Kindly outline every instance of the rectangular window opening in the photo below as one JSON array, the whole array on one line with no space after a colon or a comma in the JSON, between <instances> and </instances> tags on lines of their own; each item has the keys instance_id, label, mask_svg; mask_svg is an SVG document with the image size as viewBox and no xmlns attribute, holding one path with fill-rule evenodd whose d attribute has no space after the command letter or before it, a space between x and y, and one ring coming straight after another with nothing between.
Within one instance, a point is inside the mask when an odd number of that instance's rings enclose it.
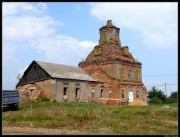
<instances>
[{"instance_id":1,"label":"rectangular window opening","mask_svg":"<svg viewBox=\"0 0 180 137\"><path fill-rule=\"evenodd\" d=\"M122 96L120 97L124 98L124 89L122 92Z\"/></svg>"},{"instance_id":2,"label":"rectangular window opening","mask_svg":"<svg viewBox=\"0 0 180 137\"><path fill-rule=\"evenodd\" d=\"M68 87L64 87L63 95L66 96L67 88Z\"/></svg>"},{"instance_id":3,"label":"rectangular window opening","mask_svg":"<svg viewBox=\"0 0 180 137\"><path fill-rule=\"evenodd\" d=\"M136 97L137 98L139 98L139 92L137 90Z\"/></svg>"},{"instance_id":4,"label":"rectangular window opening","mask_svg":"<svg viewBox=\"0 0 180 137\"><path fill-rule=\"evenodd\" d=\"M103 97L103 89L101 89L100 99L101 98Z\"/></svg>"},{"instance_id":5,"label":"rectangular window opening","mask_svg":"<svg viewBox=\"0 0 180 137\"><path fill-rule=\"evenodd\" d=\"M124 98L124 93L122 93L122 98Z\"/></svg>"},{"instance_id":6,"label":"rectangular window opening","mask_svg":"<svg viewBox=\"0 0 180 137\"><path fill-rule=\"evenodd\" d=\"M78 97L78 94L79 88L76 88L75 95L75 97Z\"/></svg>"}]
</instances>

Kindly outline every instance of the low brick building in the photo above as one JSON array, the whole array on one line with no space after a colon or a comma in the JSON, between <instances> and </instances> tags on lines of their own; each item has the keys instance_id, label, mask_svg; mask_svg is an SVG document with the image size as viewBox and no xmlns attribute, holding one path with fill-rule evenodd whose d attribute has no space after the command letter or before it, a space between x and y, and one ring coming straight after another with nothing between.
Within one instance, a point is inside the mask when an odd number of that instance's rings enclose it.
<instances>
[{"instance_id":1,"label":"low brick building","mask_svg":"<svg viewBox=\"0 0 180 137\"><path fill-rule=\"evenodd\" d=\"M103 92L107 95L108 93L110 98L122 99L123 97L127 102L130 98L130 97L134 98L138 98L142 100L147 101L147 90L145 86L143 85L142 80L142 70L141 63L136 60L131 54L127 46L123 46L121 45L120 36L120 29L113 25L111 20L108 20L106 25L100 28L100 37L99 44L96 46L94 48L84 61L83 61L79 63L79 67L83 68L90 76L99 81L104 82L104 90ZM133 100L132 98L130 102Z\"/></svg>"},{"instance_id":2,"label":"low brick building","mask_svg":"<svg viewBox=\"0 0 180 137\"><path fill-rule=\"evenodd\" d=\"M100 82L94 79L87 74L82 68L64 65L38 61L33 61L26 70L18 83L16 87L17 89L20 93L20 99L22 100L27 99L34 100L41 96L46 96L52 100L63 101L81 101L85 102L85 101L89 102L96 101L101 95L101 93L104 87L102 82Z\"/></svg>"},{"instance_id":3,"label":"low brick building","mask_svg":"<svg viewBox=\"0 0 180 137\"><path fill-rule=\"evenodd\" d=\"M90 53L85 60L79 63L78 67L74 67L70 66L37 61L33 61L26 70L23 75L16 87L20 92L20 96L22 100L28 98L32 100L36 99L40 96L44 95L52 100L63 101L87 101L89 102L96 101L103 104L109 103L110 104L122 104L122 102L133 101L133 99L137 98L144 101L147 101L147 90L142 81L142 70L141 63L139 62L131 55L127 46L122 46L120 39L120 29L112 24L112 20L108 20L106 25L100 28L100 38L99 43Z\"/></svg>"}]
</instances>

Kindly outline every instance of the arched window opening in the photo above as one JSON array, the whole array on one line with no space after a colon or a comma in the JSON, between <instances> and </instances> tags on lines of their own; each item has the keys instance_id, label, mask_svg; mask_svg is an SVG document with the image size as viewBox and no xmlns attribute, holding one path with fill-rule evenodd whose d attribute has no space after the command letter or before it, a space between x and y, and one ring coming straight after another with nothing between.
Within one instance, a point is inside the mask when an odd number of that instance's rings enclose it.
<instances>
[{"instance_id":1,"label":"arched window opening","mask_svg":"<svg viewBox=\"0 0 180 137\"><path fill-rule=\"evenodd\" d=\"M67 92L67 87L64 87L63 95L66 96Z\"/></svg>"},{"instance_id":2,"label":"arched window opening","mask_svg":"<svg viewBox=\"0 0 180 137\"><path fill-rule=\"evenodd\" d=\"M75 95L75 97L78 97L79 88L76 88Z\"/></svg>"},{"instance_id":3,"label":"arched window opening","mask_svg":"<svg viewBox=\"0 0 180 137\"><path fill-rule=\"evenodd\" d=\"M125 69L121 68L121 76L123 79L124 75L124 70Z\"/></svg>"},{"instance_id":4,"label":"arched window opening","mask_svg":"<svg viewBox=\"0 0 180 137\"><path fill-rule=\"evenodd\" d=\"M102 34L102 41L106 41L106 37L107 39L106 35L107 34Z\"/></svg>"},{"instance_id":5,"label":"arched window opening","mask_svg":"<svg viewBox=\"0 0 180 137\"><path fill-rule=\"evenodd\" d=\"M109 97L110 99L112 95L112 91L110 89L109 93Z\"/></svg>"},{"instance_id":6,"label":"arched window opening","mask_svg":"<svg viewBox=\"0 0 180 137\"><path fill-rule=\"evenodd\" d=\"M64 87L63 94L63 100L66 101L68 100L67 95L67 87Z\"/></svg>"},{"instance_id":7,"label":"arched window opening","mask_svg":"<svg viewBox=\"0 0 180 137\"><path fill-rule=\"evenodd\" d=\"M103 96L103 89L101 89L100 98L104 97Z\"/></svg>"},{"instance_id":8,"label":"arched window opening","mask_svg":"<svg viewBox=\"0 0 180 137\"><path fill-rule=\"evenodd\" d=\"M132 71L130 69L128 72L128 78L131 79L132 75Z\"/></svg>"},{"instance_id":9,"label":"arched window opening","mask_svg":"<svg viewBox=\"0 0 180 137\"><path fill-rule=\"evenodd\" d=\"M139 91L137 91L136 94L136 98L139 98Z\"/></svg>"},{"instance_id":10,"label":"arched window opening","mask_svg":"<svg viewBox=\"0 0 180 137\"><path fill-rule=\"evenodd\" d=\"M125 98L125 93L124 86L122 86L121 89L121 98Z\"/></svg>"},{"instance_id":11,"label":"arched window opening","mask_svg":"<svg viewBox=\"0 0 180 137\"><path fill-rule=\"evenodd\" d=\"M124 90L122 90L121 97L122 98L124 98Z\"/></svg>"}]
</instances>

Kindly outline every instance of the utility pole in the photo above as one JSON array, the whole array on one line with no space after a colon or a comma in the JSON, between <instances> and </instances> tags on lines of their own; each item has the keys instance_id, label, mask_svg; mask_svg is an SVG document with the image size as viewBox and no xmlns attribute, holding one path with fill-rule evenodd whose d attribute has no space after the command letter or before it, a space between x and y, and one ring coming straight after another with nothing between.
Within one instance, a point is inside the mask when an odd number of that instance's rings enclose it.
<instances>
[{"instance_id":1,"label":"utility pole","mask_svg":"<svg viewBox=\"0 0 180 137\"><path fill-rule=\"evenodd\" d=\"M166 82L165 84L165 94L167 98L166 89Z\"/></svg>"}]
</instances>

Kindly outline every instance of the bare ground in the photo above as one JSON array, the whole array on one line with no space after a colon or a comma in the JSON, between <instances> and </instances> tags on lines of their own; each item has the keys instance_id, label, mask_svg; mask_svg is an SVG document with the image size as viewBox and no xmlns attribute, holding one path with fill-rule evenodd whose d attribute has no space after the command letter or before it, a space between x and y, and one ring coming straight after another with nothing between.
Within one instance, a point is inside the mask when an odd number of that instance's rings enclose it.
<instances>
[{"instance_id":1,"label":"bare ground","mask_svg":"<svg viewBox=\"0 0 180 137\"><path fill-rule=\"evenodd\" d=\"M60 129L53 129L39 128L23 127L10 127L4 126L6 127L2 127L2 135L69 135L67 134L71 135L82 134L87 134L81 131L76 130Z\"/></svg>"},{"instance_id":2,"label":"bare ground","mask_svg":"<svg viewBox=\"0 0 180 137\"><path fill-rule=\"evenodd\" d=\"M42 128L26 127L15 127L4 125L6 126L2 126L2 135L92 135L90 134L97 135L95 134L100 135L105 135L110 134L109 129L105 127L103 128L98 128L99 132L93 133L88 132L84 130L73 130L62 128L56 129Z\"/></svg>"}]
</instances>

